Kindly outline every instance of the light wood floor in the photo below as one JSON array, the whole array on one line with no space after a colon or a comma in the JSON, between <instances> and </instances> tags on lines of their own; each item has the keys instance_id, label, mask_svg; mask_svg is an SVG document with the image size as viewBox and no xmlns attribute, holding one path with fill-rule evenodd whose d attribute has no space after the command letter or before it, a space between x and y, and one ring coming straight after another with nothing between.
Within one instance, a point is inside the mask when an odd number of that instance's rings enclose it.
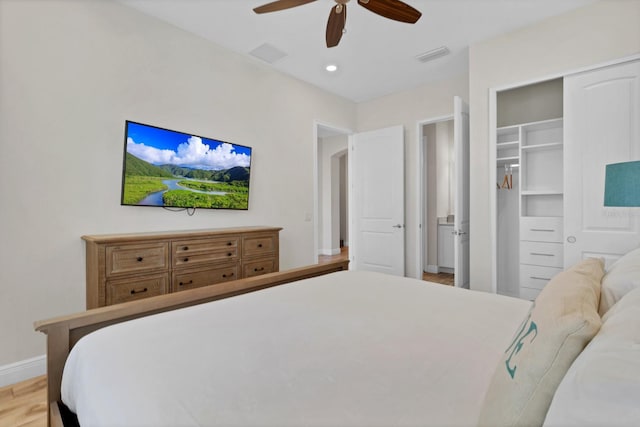
<instances>
[{"instance_id":1,"label":"light wood floor","mask_svg":"<svg viewBox=\"0 0 640 427\"><path fill-rule=\"evenodd\" d=\"M0 427L46 427L47 419L46 394L46 376L41 376L23 382L0 388Z\"/></svg>"},{"instance_id":2,"label":"light wood floor","mask_svg":"<svg viewBox=\"0 0 640 427\"><path fill-rule=\"evenodd\" d=\"M452 286L454 285L454 274L442 273L435 274L424 272L423 275L423 280L437 283ZM319 255L319 263L328 262L338 260L344 260L348 259L348 247L343 247L340 254L331 256L325 255Z\"/></svg>"}]
</instances>

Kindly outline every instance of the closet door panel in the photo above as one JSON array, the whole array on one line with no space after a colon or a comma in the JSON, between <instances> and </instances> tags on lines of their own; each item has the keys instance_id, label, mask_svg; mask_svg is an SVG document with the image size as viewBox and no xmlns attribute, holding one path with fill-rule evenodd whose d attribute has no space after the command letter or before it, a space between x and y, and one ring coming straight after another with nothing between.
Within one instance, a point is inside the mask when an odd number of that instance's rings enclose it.
<instances>
[{"instance_id":1,"label":"closet door panel","mask_svg":"<svg viewBox=\"0 0 640 427\"><path fill-rule=\"evenodd\" d=\"M605 171L605 164L636 160L640 160L640 61L634 61L567 77L564 84L565 152L564 180L565 184L564 225L566 243L564 260L566 268L588 256L602 256L609 260L614 260L635 247L640 240L639 217L627 208L605 208L603 204Z\"/></svg>"}]
</instances>

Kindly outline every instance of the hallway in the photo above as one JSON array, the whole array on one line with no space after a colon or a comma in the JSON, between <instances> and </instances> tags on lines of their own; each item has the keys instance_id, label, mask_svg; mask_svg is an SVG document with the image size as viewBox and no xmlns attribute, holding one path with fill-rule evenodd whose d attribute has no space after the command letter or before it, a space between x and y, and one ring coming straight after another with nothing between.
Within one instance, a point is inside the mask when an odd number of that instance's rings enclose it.
<instances>
[{"instance_id":1,"label":"hallway","mask_svg":"<svg viewBox=\"0 0 640 427\"><path fill-rule=\"evenodd\" d=\"M440 273L436 274L432 273L428 273L424 272L423 275L423 280L445 285L452 286L454 285L454 274L444 273ZM329 262L336 260L344 260L348 259L348 247L342 247L340 254L331 256L325 255L319 255L319 263Z\"/></svg>"}]
</instances>

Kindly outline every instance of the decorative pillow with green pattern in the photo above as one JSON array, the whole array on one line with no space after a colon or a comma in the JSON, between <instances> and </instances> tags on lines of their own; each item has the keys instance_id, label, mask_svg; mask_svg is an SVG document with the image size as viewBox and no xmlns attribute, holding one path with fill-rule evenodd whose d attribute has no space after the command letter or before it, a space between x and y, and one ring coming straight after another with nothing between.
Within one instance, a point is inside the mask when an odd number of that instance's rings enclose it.
<instances>
[{"instance_id":1,"label":"decorative pillow with green pattern","mask_svg":"<svg viewBox=\"0 0 640 427\"><path fill-rule=\"evenodd\" d=\"M499 362L487 392L478 424L482 426L541 426L558 385L575 359L598 331L602 323L598 310L604 266L602 259L589 258L554 277L544 288L535 301L529 314L518 328L514 338Z\"/></svg>"}]
</instances>

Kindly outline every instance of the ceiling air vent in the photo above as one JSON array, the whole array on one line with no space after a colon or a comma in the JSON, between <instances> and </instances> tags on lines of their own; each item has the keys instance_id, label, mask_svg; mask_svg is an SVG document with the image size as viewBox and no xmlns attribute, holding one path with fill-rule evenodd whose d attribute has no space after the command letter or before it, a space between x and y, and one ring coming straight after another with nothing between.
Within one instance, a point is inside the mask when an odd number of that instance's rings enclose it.
<instances>
[{"instance_id":1,"label":"ceiling air vent","mask_svg":"<svg viewBox=\"0 0 640 427\"><path fill-rule=\"evenodd\" d=\"M449 49L445 46L443 46L426 52L416 56L416 59L420 62L426 63L427 62L446 55L450 53Z\"/></svg>"},{"instance_id":2,"label":"ceiling air vent","mask_svg":"<svg viewBox=\"0 0 640 427\"><path fill-rule=\"evenodd\" d=\"M274 46L267 43L265 43L248 53L253 56L258 58L270 64L272 64L288 55Z\"/></svg>"}]
</instances>

